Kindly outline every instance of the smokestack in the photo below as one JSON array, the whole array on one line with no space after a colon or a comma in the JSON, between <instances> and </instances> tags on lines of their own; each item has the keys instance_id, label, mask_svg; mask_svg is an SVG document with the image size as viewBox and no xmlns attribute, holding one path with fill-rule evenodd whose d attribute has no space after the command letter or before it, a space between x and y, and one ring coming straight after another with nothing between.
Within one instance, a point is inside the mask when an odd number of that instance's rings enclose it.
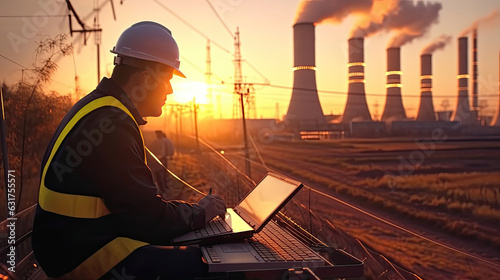
<instances>
[{"instance_id":1,"label":"smokestack","mask_svg":"<svg viewBox=\"0 0 500 280\"><path fill-rule=\"evenodd\" d=\"M406 115L404 109L402 101L401 90L402 86L401 81L401 73L402 75L400 64L400 48L387 48L387 82L386 86L387 90L386 99L383 115L382 113L382 121L393 121L402 120L406 119Z\"/></svg>"},{"instance_id":2,"label":"smokestack","mask_svg":"<svg viewBox=\"0 0 500 280\"><path fill-rule=\"evenodd\" d=\"M459 37L458 40L458 77L457 75L458 83L458 94L457 105L456 109L452 118L453 121L460 121L462 125L470 125L475 124L475 117L470 109L468 93L468 80L469 76L468 71L468 37Z\"/></svg>"},{"instance_id":3,"label":"smokestack","mask_svg":"<svg viewBox=\"0 0 500 280\"><path fill-rule=\"evenodd\" d=\"M298 23L293 26L294 34L294 65L293 69L294 75L294 80L292 94L288 110L285 118L292 126L303 125L324 125L326 122L319 100L316 84L315 47L315 27L314 23Z\"/></svg>"},{"instance_id":4,"label":"smokestack","mask_svg":"<svg viewBox=\"0 0 500 280\"><path fill-rule=\"evenodd\" d=\"M477 79L478 75L477 54L477 29L476 27L473 31L473 48L472 53L473 59L473 63L472 72L473 70L472 77L472 90L473 88L472 97L472 110L474 111L478 111L478 86Z\"/></svg>"},{"instance_id":5,"label":"smokestack","mask_svg":"<svg viewBox=\"0 0 500 280\"><path fill-rule=\"evenodd\" d=\"M349 53L348 64L348 93L347 100L341 122L346 123L353 121L372 121L366 100L365 91L364 66L365 66L364 59L364 46L363 48L364 38L351 38L348 42Z\"/></svg>"},{"instance_id":6,"label":"smokestack","mask_svg":"<svg viewBox=\"0 0 500 280\"><path fill-rule=\"evenodd\" d=\"M421 96L419 108L418 113L416 119L418 121L435 121L436 119L435 114L432 97L432 54L421 54Z\"/></svg>"},{"instance_id":7,"label":"smokestack","mask_svg":"<svg viewBox=\"0 0 500 280\"><path fill-rule=\"evenodd\" d=\"M499 103L498 107L497 112L491 123L491 126L496 126L500 127L500 69L499 72L499 98L498 103ZM500 66L500 51L499 53L499 68Z\"/></svg>"}]
</instances>

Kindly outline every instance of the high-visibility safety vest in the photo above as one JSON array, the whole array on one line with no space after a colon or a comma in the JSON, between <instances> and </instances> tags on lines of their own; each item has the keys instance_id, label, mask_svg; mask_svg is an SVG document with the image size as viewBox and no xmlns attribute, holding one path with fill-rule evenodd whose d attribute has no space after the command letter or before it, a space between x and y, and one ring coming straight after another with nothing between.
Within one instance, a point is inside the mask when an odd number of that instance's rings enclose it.
<instances>
[{"instance_id":1,"label":"high-visibility safety vest","mask_svg":"<svg viewBox=\"0 0 500 280\"><path fill-rule=\"evenodd\" d=\"M39 207L45 211L67 217L83 219L95 219L103 217L111 213L106 206L101 198L97 197L59 192L51 190L45 186L45 178L49 167L56 153L67 135L80 120L87 115L97 109L108 106L116 108L122 111L132 118L140 131L137 123L131 113L119 100L112 96L105 96L96 99L83 106L70 120L63 129L56 140L49 155L48 159L43 167L39 195ZM57 279L98 279L115 266L137 248L148 245L148 243L123 237L117 237L105 245L89 257L73 270Z\"/></svg>"}]
</instances>

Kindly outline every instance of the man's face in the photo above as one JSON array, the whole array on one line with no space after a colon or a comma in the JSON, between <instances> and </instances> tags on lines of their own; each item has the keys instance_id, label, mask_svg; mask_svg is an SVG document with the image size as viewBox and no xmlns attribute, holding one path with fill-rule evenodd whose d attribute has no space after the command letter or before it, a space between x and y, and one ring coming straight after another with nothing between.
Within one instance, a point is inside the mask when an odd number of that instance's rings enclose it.
<instances>
[{"instance_id":1,"label":"man's face","mask_svg":"<svg viewBox=\"0 0 500 280\"><path fill-rule=\"evenodd\" d=\"M157 65L157 67L149 67L141 73L140 83L140 87L142 87L145 94L144 98L138 105L139 113L140 111L142 117L152 116L157 117L161 115L163 106L164 106L167 99L167 95L174 93L170 81L173 76L173 68Z\"/></svg>"}]
</instances>

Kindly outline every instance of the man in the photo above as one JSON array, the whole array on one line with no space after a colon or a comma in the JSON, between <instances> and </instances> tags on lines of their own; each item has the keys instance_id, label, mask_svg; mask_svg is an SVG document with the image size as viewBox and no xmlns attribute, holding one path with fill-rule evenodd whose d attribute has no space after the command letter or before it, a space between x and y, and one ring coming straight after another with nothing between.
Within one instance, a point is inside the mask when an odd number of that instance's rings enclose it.
<instances>
[{"instance_id":1,"label":"man","mask_svg":"<svg viewBox=\"0 0 500 280\"><path fill-rule=\"evenodd\" d=\"M155 131L156 138L151 144L150 150L151 148L151 150L157 157L165 167L168 167L168 159L170 159L174 154L174 147L173 143L166 135L163 131L159 130Z\"/></svg>"},{"instance_id":2,"label":"man","mask_svg":"<svg viewBox=\"0 0 500 280\"><path fill-rule=\"evenodd\" d=\"M175 75L185 77L179 69L179 54L177 44L166 27L153 22L139 22L124 31L112 51L116 55L113 73L110 79L104 78L94 91L75 104L62 121L49 145L43 160L38 204L33 227L32 243L35 256L48 277L67 279L154 279L168 276L173 279L190 278L205 274L207 267L202 261L199 248L163 246L169 245L172 238L194 229L199 229L215 216L224 214L226 205L223 199L216 195L207 195L198 202L192 204L179 201L166 201L159 197L151 173L146 164L145 146L139 126L146 123L142 118L160 115L167 95L172 93L170 79Z\"/></svg>"},{"instance_id":3,"label":"man","mask_svg":"<svg viewBox=\"0 0 500 280\"><path fill-rule=\"evenodd\" d=\"M149 148L162 164L163 166L155 162L149 166L152 171L154 179L158 188L160 194L166 194L167 190L168 174L164 167L168 168L168 161L174 154L174 146L172 142L166 135L162 130L155 131L156 138L151 144Z\"/></svg>"},{"instance_id":4,"label":"man","mask_svg":"<svg viewBox=\"0 0 500 280\"><path fill-rule=\"evenodd\" d=\"M162 133L162 137L161 139L164 145L165 149L165 155L166 159L165 160L167 165L168 160L172 158L175 152L175 150L173 142L169 139L165 133L166 132L160 132Z\"/></svg>"}]
</instances>

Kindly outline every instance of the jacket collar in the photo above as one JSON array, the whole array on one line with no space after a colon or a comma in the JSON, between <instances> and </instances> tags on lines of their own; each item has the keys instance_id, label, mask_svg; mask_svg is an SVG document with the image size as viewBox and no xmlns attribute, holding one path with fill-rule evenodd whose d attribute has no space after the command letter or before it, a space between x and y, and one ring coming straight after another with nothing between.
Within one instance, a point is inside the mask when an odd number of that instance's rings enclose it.
<instances>
[{"instance_id":1,"label":"jacket collar","mask_svg":"<svg viewBox=\"0 0 500 280\"><path fill-rule=\"evenodd\" d=\"M104 96L112 96L118 99L131 113L138 125L145 125L147 122L142 117L139 113L135 106L135 105L132 101L119 85L112 80L108 78L104 77L98 85L97 88L100 93Z\"/></svg>"}]
</instances>

